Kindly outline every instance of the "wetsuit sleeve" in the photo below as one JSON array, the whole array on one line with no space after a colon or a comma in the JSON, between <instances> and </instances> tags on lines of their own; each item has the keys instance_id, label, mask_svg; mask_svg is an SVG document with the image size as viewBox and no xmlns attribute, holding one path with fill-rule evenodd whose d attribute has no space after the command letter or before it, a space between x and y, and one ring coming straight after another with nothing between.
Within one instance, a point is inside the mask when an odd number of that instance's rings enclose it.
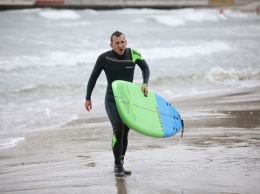
<instances>
[{"instance_id":1,"label":"wetsuit sleeve","mask_svg":"<svg viewBox=\"0 0 260 194\"><path fill-rule=\"evenodd\" d=\"M134 64L135 63L141 68L142 72L143 79L143 83L148 85L148 82L150 74L149 66L148 65L144 59L141 55L137 50L131 49L132 60Z\"/></svg>"},{"instance_id":2,"label":"wetsuit sleeve","mask_svg":"<svg viewBox=\"0 0 260 194\"><path fill-rule=\"evenodd\" d=\"M102 57L100 55L99 58L98 58L91 74L87 85L86 100L91 100L91 95L94 88L97 80L101 73L103 69L102 61Z\"/></svg>"},{"instance_id":3,"label":"wetsuit sleeve","mask_svg":"<svg viewBox=\"0 0 260 194\"><path fill-rule=\"evenodd\" d=\"M144 84L148 85L149 75L150 77L150 72L149 67L144 59L142 60L137 60L136 62L139 67L140 67L142 71L143 81Z\"/></svg>"}]
</instances>

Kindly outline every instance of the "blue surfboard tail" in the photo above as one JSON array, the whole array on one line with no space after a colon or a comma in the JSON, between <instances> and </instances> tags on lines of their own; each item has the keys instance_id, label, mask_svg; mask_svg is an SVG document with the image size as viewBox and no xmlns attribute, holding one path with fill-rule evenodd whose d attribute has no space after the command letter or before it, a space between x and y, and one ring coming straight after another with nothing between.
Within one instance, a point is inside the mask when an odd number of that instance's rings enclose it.
<instances>
[{"instance_id":1,"label":"blue surfboard tail","mask_svg":"<svg viewBox=\"0 0 260 194\"><path fill-rule=\"evenodd\" d=\"M164 137L168 137L172 136L176 134L182 129L183 129L183 121L178 112L172 105L159 95L157 94L155 94L158 107L160 114L160 118L164 131Z\"/></svg>"}]
</instances>

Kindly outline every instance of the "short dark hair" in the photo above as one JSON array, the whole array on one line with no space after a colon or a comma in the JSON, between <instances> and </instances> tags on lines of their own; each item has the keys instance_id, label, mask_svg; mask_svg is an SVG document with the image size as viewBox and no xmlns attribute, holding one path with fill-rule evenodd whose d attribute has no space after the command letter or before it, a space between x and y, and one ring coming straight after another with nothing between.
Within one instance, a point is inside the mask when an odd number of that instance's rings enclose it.
<instances>
[{"instance_id":1,"label":"short dark hair","mask_svg":"<svg viewBox=\"0 0 260 194\"><path fill-rule=\"evenodd\" d=\"M116 31L113 33L112 34L110 38L112 44L113 40L113 36L120 37L122 34L125 38L125 36L122 32L118 31Z\"/></svg>"}]
</instances>

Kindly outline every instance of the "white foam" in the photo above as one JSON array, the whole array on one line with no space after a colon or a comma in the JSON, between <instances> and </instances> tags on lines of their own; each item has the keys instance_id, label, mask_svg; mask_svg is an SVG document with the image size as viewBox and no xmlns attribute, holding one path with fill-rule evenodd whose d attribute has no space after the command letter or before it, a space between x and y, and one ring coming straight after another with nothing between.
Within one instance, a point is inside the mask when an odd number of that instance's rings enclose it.
<instances>
[{"instance_id":1,"label":"white foam","mask_svg":"<svg viewBox=\"0 0 260 194\"><path fill-rule=\"evenodd\" d=\"M32 66L58 66L62 64L62 66L73 66L77 65L81 63L91 62L94 63L94 62L98 56L98 54L104 52L104 49L99 49L95 50L91 49L93 50L88 50L88 52L83 51L81 52L74 52L52 51L48 51L44 52L46 53L44 57L40 56L27 55L21 56L4 57L0 57L0 64L1 62L0 70L7 71L9 71L19 69L23 69L28 68Z\"/></svg>"},{"instance_id":2,"label":"white foam","mask_svg":"<svg viewBox=\"0 0 260 194\"><path fill-rule=\"evenodd\" d=\"M159 23L171 26L179 26L184 25L188 22L200 22L207 21L216 22L220 20L226 19L226 17L224 14L220 14L218 11L214 10L204 10L186 9L182 9L184 10L174 11L170 12L170 14L152 16L153 19Z\"/></svg>"},{"instance_id":3,"label":"white foam","mask_svg":"<svg viewBox=\"0 0 260 194\"><path fill-rule=\"evenodd\" d=\"M229 10L224 10L223 14L226 16L233 18L248 18L248 14L246 13L244 13L238 10L237 11Z\"/></svg>"},{"instance_id":4,"label":"white foam","mask_svg":"<svg viewBox=\"0 0 260 194\"><path fill-rule=\"evenodd\" d=\"M98 15L98 12L100 12L92 9L85 9L82 11L82 13L86 13L94 15Z\"/></svg>"},{"instance_id":5,"label":"white foam","mask_svg":"<svg viewBox=\"0 0 260 194\"><path fill-rule=\"evenodd\" d=\"M116 14L120 15L118 14L127 15L142 15L157 14L155 13L160 14L158 13L172 12L169 10L165 10L153 9L149 9L145 8L139 9L128 8L124 9L112 10L104 11L98 11L100 12L109 14L113 13L111 14Z\"/></svg>"},{"instance_id":6,"label":"white foam","mask_svg":"<svg viewBox=\"0 0 260 194\"><path fill-rule=\"evenodd\" d=\"M0 149L5 149L13 147L19 144L20 143L22 143L20 142L25 140L25 138L23 137L19 137L15 138L11 138L1 139L0 142Z\"/></svg>"},{"instance_id":7,"label":"white foam","mask_svg":"<svg viewBox=\"0 0 260 194\"><path fill-rule=\"evenodd\" d=\"M153 15L152 18L159 23L171 26L181 26L186 24L189 22L206 22L204 21L211 22L217 22L222 20L226 20L230 18L247 18L249 14L240 12L241 11L226 10L222 13L221 14L219 10L209 9L180 9L182 10L177 10L166 12L166 14L161 14Z\"/></svg>"},{"instance_id":8,"label":"white foam","mask_svg":"<svg viewBox=\"0 0 260 194\"><path fill-rule=\"evenodd\" d=\"M201 55L201 56L213 54L219 52L224 52L231 51L232 49L229 45L224 42L216 40L215 41L205 42L200 43L192 45L172 47L171 48L167 47L168 48L161 47L143 49L142 54L146 58L152 60L150 59L157 60L155 59L172 58L183 58ZM157 53L156 55L154 54Z\"/></svg>"},{"instance_id":9,"label":"white foam","mask_svg":"<svg viewBox=\"0 0 260 194\"><path fill-rule=\"evenodd\" d=\"M179 18L174 16L154 16L155 21L157 21L159 23L171 26L179 26L184 25L186 24L185 20Z\"/></svg>"},{"instance_id":10,"label":"white foam","mask_svg":"<svg viewBox=\"0 0 260 194\"><path fill-rule=\"evenodd\" d=\"M242 80L240 81L247 80L259 80L260 78L260 70L258 69L248 68L237 70L233 68L223 69L225 68L219 67L212 67L208 74L207 75L208 79L212 81L221 81L228 80L226 81L237 80Z\"/></svg>"},{"instance_id":11,"label":"white foam","mask_svg":"<svg viewBox=\"0 0 260 194\"><path fill-rule=\"evenodd\" d=\"M185 9L177 12L176 16L180 17L178 18L183 18L185 21L196 22L210 21L214 22L225 19L227 18L222 14L218 13L220 12L216 10L205 9L203 10L189 9Z\"/></svg>"},{"instance_id":12,"label":"white foam","mask_svg":"<svg viewBox=\"0 0 260 194\"><path fill-rule=\"evenodd\" d=\"M61 23L60 26L65 27L74 27L81 26L85 26L91 24L89 22L81 21L80 22L66 23Z\"/></svg>"},{"instance_id":13,"label":"white foam","mask_svg":"<svg viewBox=\"0 0 260 194\"><path fill-rule=\"evenodd\" d=\"M40 16L46 19L55 20L67 19L71 19L73 20L81 18L79 14L76 13L76 11L70 10L43 10L38 13L39 15Z\"/></svg>"},{"instance_id":14,"label":"white foam","mask_svg":"<svg viewBox=\"0 0 260 194\"><path fill-rule=\"evenodd\" d=\"M250 68L252 67L241 69L228 68L216 67L212 67L208 73L207 72L206 76L210 81L227 85L238 88L241 87L246 87L244 88L251 87L255 87L260 85L260 70L258 69Z\"/></svg>"}]
</instances>

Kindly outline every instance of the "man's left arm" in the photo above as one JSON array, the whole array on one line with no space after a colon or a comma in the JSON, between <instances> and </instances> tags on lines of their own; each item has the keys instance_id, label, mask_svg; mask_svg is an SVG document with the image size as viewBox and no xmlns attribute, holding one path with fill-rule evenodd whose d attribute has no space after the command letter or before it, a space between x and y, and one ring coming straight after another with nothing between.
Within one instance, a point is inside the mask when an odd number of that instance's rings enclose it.
<instances>
[{"instance_id":1,"label":"man's left arm","mask_svg":"<svg viewBox=\"0 0 260 194\"><path fill-rule=\"evenodd\" d=\"M136 63L141 69L142 70L143 82L142 86L142 90L145 96L149 95L148 94L148 82L150 74L149 66L148 65L144 59L140 60L137 60Z\"/></svg>"}]
</instances>

